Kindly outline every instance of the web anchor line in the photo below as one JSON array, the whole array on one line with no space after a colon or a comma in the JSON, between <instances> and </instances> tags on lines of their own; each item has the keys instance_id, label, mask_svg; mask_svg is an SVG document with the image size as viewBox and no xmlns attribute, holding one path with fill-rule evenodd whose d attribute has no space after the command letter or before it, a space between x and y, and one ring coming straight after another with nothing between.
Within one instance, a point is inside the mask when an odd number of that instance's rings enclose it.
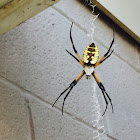
<instances>
[{"instance_id":1,"label":"web anchor line","mask_svg":"<svg viewBox=\"0 0 140 140\"><path fill-rule=\"evenodd\" d=\"M86 35L89 37L90 37L91 41L93 41L94 37L94 32L96 28L94 25L95 20L96 20L99 15L100 14L96 15L94 14L94 10L96 6L97 5L95 5L89 0L85 0L85 4L91 7L92 8L91 17L89 21L89 28L90 28L88 32L90 33Z\"/></svg>"}]
</instances>

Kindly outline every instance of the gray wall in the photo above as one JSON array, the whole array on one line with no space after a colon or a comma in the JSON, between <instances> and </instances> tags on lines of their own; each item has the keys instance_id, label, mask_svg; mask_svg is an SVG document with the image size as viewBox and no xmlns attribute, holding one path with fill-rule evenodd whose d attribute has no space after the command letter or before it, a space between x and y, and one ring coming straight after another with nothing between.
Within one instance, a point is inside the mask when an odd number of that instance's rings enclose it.
<instances>
[{"instance_id":1,"label":"gray wall","mask_svg":"<svg viewBox=\"0 0 140 140\"><path fill-rule=\"evenodd\" d=\"M90 28L89 21L91 17L91 11L80 2L76 0L61 0L60 2L39 14L12 30L0 37L0 121L0 140L87 140L100 139L98 138L92 138L98 134L96 132L102 133L104 129L106 134L102 135L102 139L113 140L138 140L140 136L140 80L140 46L117 26L115 26L115 42L113 46L114 52L110 58L95 70L97 74L100 78L112 100L114 107L114 113L112 113L110 103L106 114L102 117L98 117L98 115L102 114L105 108L105 103L101 92L96 84L94 79L86 80L84 76L72 91L66 101L63 116L61 114L61 109L63 100L63 96L52 109L52 104L59 95L74 79L83 69L65 50L66 49L73 53L72 47L69 37L69 31L72 20L74 23L72 34L75 45L81 57L86 46L90 44L92 40L86 35L91 33ZM112 25L111 21L101 14L94 23L96 27L93 40L98 47L100 52L100 58L105 54L112 40ZM103 127L98 130L100 126L94 125L96 119L99 119L99 125Z\"/></svg>"}]
</instances>

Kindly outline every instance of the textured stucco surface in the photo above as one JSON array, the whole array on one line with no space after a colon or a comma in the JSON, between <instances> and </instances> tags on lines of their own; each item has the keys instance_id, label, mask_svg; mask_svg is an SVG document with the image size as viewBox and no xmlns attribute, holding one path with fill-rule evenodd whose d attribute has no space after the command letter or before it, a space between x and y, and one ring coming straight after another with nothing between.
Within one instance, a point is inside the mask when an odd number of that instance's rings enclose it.
<instances>
[{"instance_id":1,"label":"textured stucco surface","mask_svg":"<svg viewBox=\"0 0 140 140\"><path fill-rule=\"evenodd\" d=\"M0 139L3 140L26 140L30 140L30 124L29 122L30 118L28 108L28 106L24 97L22 97L22 92L16 89L12 86L10 86L6 81L5 83L1 76L0 83L0 97L1 95L0 102Z\"/></svg>"},{"instance_id":2,"label":"textured stucco surface","mask_svg":"<svg viewBox=\"0 0 140 140\"><path fill-rule=\"evenodd\" d=\"M61 0L60 2L44 11L12 30L0 37L0 83L1 109L7 110L8 119L4 116L0 119L10 125L12 121L12 131L7 130L7 133L3 132L3 136L7 140L14 140L20 137L20 139L43 140L93 140L93 131L97 129L92 127L93 115L93 100L92 96L94 89L98 98L100 107L102 113L105 107L104 99L100 90L92 77L91 80L86 80L85 75L74 88L66 101L64 109L64 116L61 115L61 108L64 96L57 102L54 108L50 107L59 95L73 80L82 70L82 67L64 50L66 49L73 53L72 47L69 37L69 31L72 20L74 24L72 32L74 42L81 57L86 46L90 44L91 40L87 35L90 31L89 21L91 17L91 11L80 2L75 0ZM140 52L139 45L135 42L119 28L115 27L115 42L113 46L114 52L110 58L95 70L111 98L114 106L114 113L112 114L110 103L106 114L102 118L102 123L105 127L106 133L103 139L112 140L138 140L140 136L140 107L139 103L140 99ZM99 47L100 57L105 54L112 40L112 23L101 14L95 21L94 43ZM19 129L23 124L22 131L18 132L17 126ZM3 93L7 95L8 100L4 97ZM0 130L3 130L3 125L0 125ZM11 92L15 94L15 96L11 96ZM17 115L18 121L14 119ZM14 109L10 104L14 104ZM12 109L14 113L10 113Z\"/></svg>"}]
</instances>

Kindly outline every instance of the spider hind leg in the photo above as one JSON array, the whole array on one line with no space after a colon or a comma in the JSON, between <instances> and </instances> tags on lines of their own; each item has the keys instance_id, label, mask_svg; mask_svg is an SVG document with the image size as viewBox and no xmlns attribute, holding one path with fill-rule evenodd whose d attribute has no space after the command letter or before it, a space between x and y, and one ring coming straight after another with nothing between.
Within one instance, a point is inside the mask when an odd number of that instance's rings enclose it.
<instances>
[{"instance_id":1,"label":"spider hind leg","mask_svg":"<svg viewBox=\"0 0 140 140\"><path fill-rule=\"evenodd\" d=\"M69 89L69 90L65 97L64 98L62 108L62 114L63 116L63 112L65 101L69 94L73 88L82 77L85 73L84 69L75 79L69 86L69 87L66 88L58 97L55 101L53 105L52 104L52 108L54 105L63 94Z\"/></svg>"},{"instance_id":2,"label":"spider hind leg","mask_svg":"<svg viewBox=\"0 0 140 140\"><path fill-rule=\"evenodd\" d=\"M63 110L65 101L71 91L73 87L72 86L64 98L62 108L62 116L63 114Z\"/></svg>"},{"instance_id":3,"label":"spider hind leg","mask_svg":"<svg viewBox=\"0 0 140 140\"><path fill-rule=\"evenodd\" d=\"M71 87L69 87L65 89L58 97L55 101L52 106L53 107L60 97Z\"/></svg>"},{"instance_id":4,"label":"spider hind leg","mask_svg":"<svg viewBox=\"0 0 140 140\"><path fill-rule=\"evenodd\" d=\"M102 116L104 115L107 109L108 103L107 98L106 100L106 95L109 100L112 108L112 114L113 112L113 105L111 99L107 93L102 83L99 83L98 85L102 92L106 103L106 107L104 112Z\"/></svg>"},{"instance_id":5,"label":"spider hind leg","mask_svg":"<svg viewBox=\"0 0 140 140\"><path fill-rule=\"evenodd\" d=\"M97 76L95 72L92 73L92 74L95 79L95 80L97 83L102 92L103 96L105 100L106 106L104 113L103 112L102 117L106 112L108 105L108 104L107 97L111 105L112 109L112 114L113 112L113 105L111 99L107 93L103 85Z\"/></svg>"},{"instance_id":6,"label":"spider hind leg","mask_svg":"<svg viewBox=\"0 0 140 140\"><path fill-rule=\"evenodd\" d=\"M62 116L63 114L63 110L65 101L72 89L77 83L75 80L69 85L70 86L66 88L58 97L55 101L53 105L51 106L53 107L60 97L69 89L69 90L65 97L64 98L64 99L62 107Z\"/></svg>"}]
</instances>

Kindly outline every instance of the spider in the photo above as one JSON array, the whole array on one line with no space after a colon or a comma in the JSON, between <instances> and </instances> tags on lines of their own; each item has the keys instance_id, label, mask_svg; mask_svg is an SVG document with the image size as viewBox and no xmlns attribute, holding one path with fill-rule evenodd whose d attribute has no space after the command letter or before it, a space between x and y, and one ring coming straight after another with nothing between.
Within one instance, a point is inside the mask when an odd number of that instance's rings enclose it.
<instances>
[{"instance_id":1,"label":"spider","mask_svg":"<svg viewBox=\"0 0 140 140\"><path fill-rule=\"evenodd\" d=\"M73 88L83 76L84 75L86 75L86 79L90 79L92 75L93 76L98 85L102 92L106 105L106 107L104 113L101 115L103 116L107 110L108 104L107 97L110 102L112 109L112 114L113 112L113 105L111 99L107 93L103 85L99 79L97 75L94 70L94 69L102 63L109 57L110 57L114 50L111 51L111 48L114 42L114 29L113 32L113 39L107 52L98 62L99 55L99 51L97 46L93 43L86 47L83 54L83 61L80 57L74 45L71 32L72 31L73 21L72 24L70 28L70 38L74 52L75 52L78 58L77 58L67 50L66 51L78 62L84 67L84 69L73 81L59 96L55 101L53 105L52 104L52 108L54 105L63 94L68 90L69 90L64 98L62 108L62 116L63 114L63 110L65 101L69 94Z\"/></svg>"}]
</instances>

